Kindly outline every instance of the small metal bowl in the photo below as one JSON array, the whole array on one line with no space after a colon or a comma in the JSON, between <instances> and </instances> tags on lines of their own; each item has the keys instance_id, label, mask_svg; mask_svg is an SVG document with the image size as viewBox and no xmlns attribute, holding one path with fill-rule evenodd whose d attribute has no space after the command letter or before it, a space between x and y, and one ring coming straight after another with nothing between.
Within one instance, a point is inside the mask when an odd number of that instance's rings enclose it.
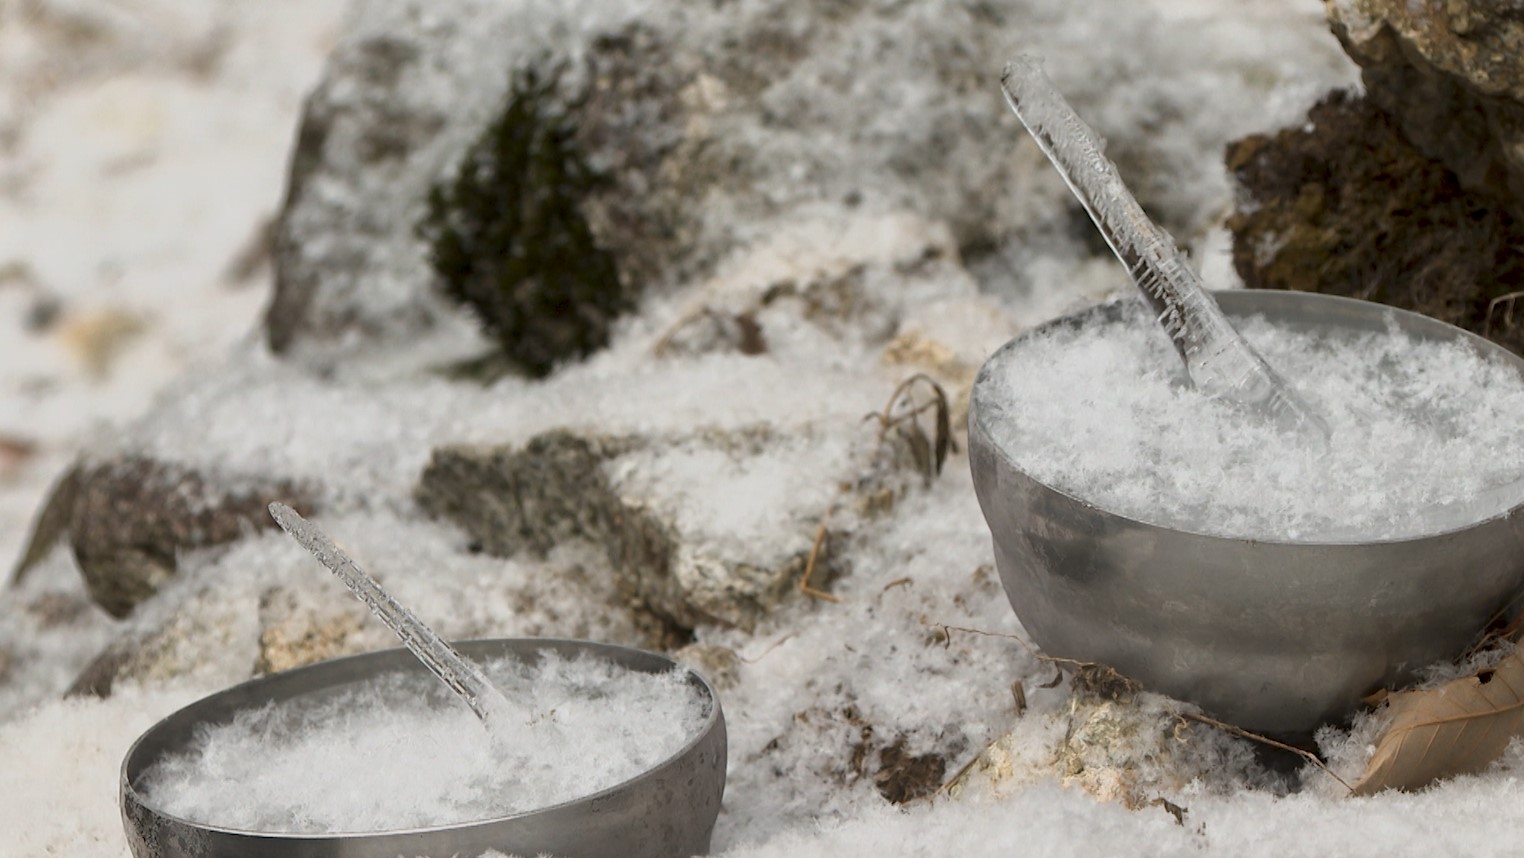
<instances>
[{"instance_id":1,"label":"small metal bowl","mask_svg":"<svg viewBox=\"0 0 1524 858\"><path fill-rule=\"evenodd\" d=\"M1105 664L1153 689L1199 705L1220 719L1267 734L1301 734L1348 717L1369 692L1410 678L1418 668L1457 656L1495 614L1524 590L1524 504L1468 526L1412 538L1347 543L1274 541L1210 536L1133 520L1047 486L1022 472L992 438L984 383L989 362L973 388L969 426L970 463L978 497L994 541L996 563L1009 600L1030 637L1050 655ZM1427 317L1363 301L1310 293L1244 290L1217 293L1217 301L1230 318L1262 315L1283 327L1328 333L1385 331L1389 323L1419 339L1464 343L1524 371L1524 360L1479 337ZM1071 325L1118 311L1102 305L1042 326Z\"/></svg>"},{"instance_id":2,"label":"small metal bowl","mask_svg":"<svg viewBox=\"0 0 1524 858\"><path fill-rule=\"evenodd\" d=\"M709 715L696 736L670 758L635 778L575 800L513 815L460 824L361 833L299 834L236 830L187 821L152 807L135 788L144 772L160 758L184 749L201 726L230 721L238 711L307 695L326 694L385 673L425 670L410 652L400 648L333 660L249 681L196 702L165 718L140 737L127 753L121 770L120 800L127 837L135 858L388 858L426 856L471 858L491 849L518 855L549 854L571 858L668 858L706 853L724 791L726 771L726 730L720 703L711 686L695 672L688 679L709 705ZM657 673L675 668L676 663L661 655L623 647L575 640L491 639L455 644L460 653L479 661L510 656L532 663L549 651L571 658L586 653L639 672Z\"/></svg>"}]
</instances>

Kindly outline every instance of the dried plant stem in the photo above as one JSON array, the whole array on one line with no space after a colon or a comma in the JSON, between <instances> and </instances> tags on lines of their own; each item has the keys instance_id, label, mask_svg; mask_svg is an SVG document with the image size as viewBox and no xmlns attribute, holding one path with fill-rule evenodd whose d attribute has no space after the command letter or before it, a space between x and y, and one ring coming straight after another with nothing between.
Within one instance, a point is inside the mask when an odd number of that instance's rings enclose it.
<instances>
[{"instance_id":1,"label":"dried plant stem","mask_svg":"<svg viewBox=\"0 0 1524 858\"><path fill-rule=\"evenodd\" d=\"M998 741L1000 736L989 742L969 760L964 764L946 781L932 795L939 793L950 793Z\"/></svg>"},{"instance_id":2,"label":"dried plant stem","mask_svg":"<svg viewBox=\"0 0 1524 858\"><path fill-rule=\"evenodd\" d=\"M799 582L798 589L802 593L810 597L840 604L841 599L833 594L817 589L811 583L819 558L820 554L828 539L828 523L834 508L828 508L821 518L804 570Z\"/></svg>"},{"instance_id":3,"label":"dried plant stem","mask_svg":"<svg viewBox=\"0 0 1524 858\"><path fill-rule=\"evenodd\" d=\"M1489 301L1484 321L1483 337L1490 337L1492 330L1492 322L1495 310L1505 304L1507 308L1502 317L1506 330L1511 330L1513 326L1512 313L1519 298L1524 297L1524 291L1515 291L1497 297Z\"/></svg>"},{"instance_id":4,"label":"dried plant stem","mask_svg":"<svg viewBox=\"0 0 1524 858\"><path fill-rule=\"evenodd\" d=\"M1177 712L1178 717L1220 729L1235 736L1293 753L1301 757L1330 776L1352 793L1352 786L1336 773L1314 753L1210 717L1202 714L1190 712Z\"/></svg>"},{"instance_id":5,"label":"dried plant stem","mask_svg":"<svg viewBox=\"0 0 1524 858\"><path fill-rule=\"evenodd\" d=\"M975 628L950 625L943 623L929 623L930 626L943 630L945 645L950 646L951 632L956 631L977 635L1011 640L1019 644L1036 659L1043 662L1060 665L1065 665L1077 668L1101 666L1096 663L1047 655L1039 651L1034 645L1017 635L989 631Z\"/></svg>"},{"instance_id":6,"label":"dried plant stem","mask_svg":"<svg viewBox=\"0 0 1524 858\"><path fill-rule=\"evenodd\" d=\"M789 633L768 645L763 651L754 657L750 658L742 656L737 656L741 663L750 665L758 663L779 647L796 636L794 633Z\"/></svg>"}]
</instances>

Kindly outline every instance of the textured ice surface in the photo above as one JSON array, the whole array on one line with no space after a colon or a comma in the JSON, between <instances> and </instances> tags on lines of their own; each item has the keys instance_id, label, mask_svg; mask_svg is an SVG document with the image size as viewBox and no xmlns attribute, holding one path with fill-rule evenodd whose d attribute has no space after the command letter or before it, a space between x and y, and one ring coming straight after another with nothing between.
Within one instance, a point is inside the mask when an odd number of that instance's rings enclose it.
<instances>
[{"instance_id":1,"label":"textured ice surface","mask_svg":"<svg viewBox=\"0 0 1524 858\"><path fill-rule=\"evenodd\" d=\"M358 565L324 533L285 504L272 503L268 509L281 527L312 553L388 626L414 655L482 720L496 739L505 738L508 720L526 713L508 700L472 662L464 658L446 641L419 619Z\"/></svg>"},{"instance_id":2,"label":"textured ice surface","mask_svg":"<svg viewBox=\"0 0 1524 858\"><path fill-rule=\"evenodd\" d=\"M696 736L710 710L681 670L660 674L638 673L597 658L566 659L548 653L538 666L504 658L484 666L499 689L547 714L541 722L522 724L511 747L495 746L470 712L432 677L420 672L390 674L326 697L310 696L239 713L232 722L205 730L190 749L156 763L137 785L152 805L190 820L248 830L291 832L373 831L486 819L570 800L618 784L665 760ZM547 729L558 732L565 742L546 742Z\"/></svg>"},{"instance_id":3,"label":"textured ice surface","mask_svg":"<svg viewBox=\"0 0 1524 858\"><path fill-rule=\"evenodd\" d=\"M1101 507L1145 521L1224 536L1310 541L1397 538L1453 529L1502 511L1524 498L1524 448L1515 435L1524 413L1524 382L1516 371L1463 345L1416 341L1396 331L1335 338L1290 332L1255 318L1239 328L1269 360L1300 380L1316 411L1327 416L1333 432L1326 453L1312 450L1222 402L1211 400L1173 377L1174 360L1141 304L1133 304L1120 322L1095 322L1036 335L997 356L980 380L980 403L991 405L985 424L1018 465L1040 481Z\"/></svg>"}]
</instances>

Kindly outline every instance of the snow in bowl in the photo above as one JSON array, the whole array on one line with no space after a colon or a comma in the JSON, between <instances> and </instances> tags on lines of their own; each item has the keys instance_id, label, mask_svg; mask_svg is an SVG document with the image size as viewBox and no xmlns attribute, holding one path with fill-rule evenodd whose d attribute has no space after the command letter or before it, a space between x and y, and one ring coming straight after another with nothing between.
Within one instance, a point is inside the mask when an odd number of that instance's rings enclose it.
<instances>
[{"instance_id":1,"label":"snow in bowl","mask_svg":"<svg viewBox=\"0 0 1524 858\"><path fill-rule=\"evenodd\" d=\"M719 701L705 679L663 656L617 646L570 640L496 639L456 644L508 696L524 707L525 719L494 735L405 649L341 658L253 680L195 702L153 726L128 751L121 772L121 807L131 849L136 858L446 856L499 854L652 857L706 853L725 786L726 732Z\"/></svg>"},{"instance_id":2,"label":"snow in bowl","mask_svg":"<svg viewBox=\"0 0 1524 858\"><path fill-rule=\"evenodd\" d=\"M1524 588L1524 450L1516 434L1524 419L1524 361L1487 341L1424 316L1361 301L1309 293L1229 290L1215 298L1245 338L1328 420L1326 447L1266 422L1259 415L1194 390L1143 302L1125 301L1086 310L1030 330L1003 346L984 365L974 385L969 424L970 464L1007 596L1027 632L1050 655L1108 665L1156 690L1198 704L1212 715L1248 729L1290 736L1347 718L1364 696L1437 661L1455 658Z\"/></svg>"}]
</instances>

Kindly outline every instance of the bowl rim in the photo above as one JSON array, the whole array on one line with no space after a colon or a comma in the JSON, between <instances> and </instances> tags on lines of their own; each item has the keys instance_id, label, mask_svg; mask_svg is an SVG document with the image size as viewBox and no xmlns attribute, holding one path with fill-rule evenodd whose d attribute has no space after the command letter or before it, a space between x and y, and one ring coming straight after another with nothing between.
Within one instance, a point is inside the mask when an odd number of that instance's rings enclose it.
<instances>
[{"instance_id":1,"label":"bowl rim","mask_svg":"<svg viewBox=\"0 0 1524 858\"><path fill-rule=\"evenodd\" d=\"M1203 539L1299 548L1333 548L1407 544L1452 537L1518 515L1524 508L1524 500L1482 519L1456 527L1419 534L1378 539L1318 539L1302 540L1248 536L1230 536L1148 521L1104 507L1038 479L1016 464L1005 448L997 444L986 426L986 409L981 407L978 391L994 358L1024 340L1036 337L1089 315L1107 312L1126 304L1143 304L1141 296L1123 294L1056 316L1024 330L1000 345L980 366L970 392L969 434L976 429L988 439L988 446L1015 473L1048 491L1091 510L1146 528ZM1382 316L1445 329L1482 354L1504 360L1524 376L1524 358L1481 336L1430 316L1402 308L1340 295L1277 289L1223 289L1209 291L1214 298L1233 304L1242 296L1250 300L1295 303L1330 303L1381 311ZM1262 315L1264 310L1251 310L1248 315ZM1524 485L1523 477L1510 485Z\"/></svg>"},{"instance_id":2,"label":"bowl rim","mask_svg":"<svg viewBox=\"0 0 1524 858\"><path fill-rule=\"evenodd\" d=\"M451 645L463 651L491 645L506 645L507 654L523 648L536 651L548 649L576 650L618 654L628 658L653 658L667 663L667 669L684 669L689 683L696 683L710 704L707 716L691 737L679 749L633 776L592 793L514 813L465 821L404 828L318 832L290 832L237 828L201 822L172 814L154 805L134 786L129 769L143 744L175 720L197 708L214 705L219 699L245 692L278 679L290 682L292 677L335 670L339 665L353 665L359 662L397 660L407 669L427 670L405 647L400 646L342 656L249 679L202 697L169 713L138 736L125 753L120 768L119 803L124 807L131 801L147 812L174 823L210 833L267 840L321 841L419 835L479 826L492 826L589 804L626 789L685 758L725 724L721 702L713 685L699 671L665 654L617 644L570 638L513 637L509 638L475 638L450 641ZM139 775L148 767L141 765Z\"/></svg>"}]
</instances>

